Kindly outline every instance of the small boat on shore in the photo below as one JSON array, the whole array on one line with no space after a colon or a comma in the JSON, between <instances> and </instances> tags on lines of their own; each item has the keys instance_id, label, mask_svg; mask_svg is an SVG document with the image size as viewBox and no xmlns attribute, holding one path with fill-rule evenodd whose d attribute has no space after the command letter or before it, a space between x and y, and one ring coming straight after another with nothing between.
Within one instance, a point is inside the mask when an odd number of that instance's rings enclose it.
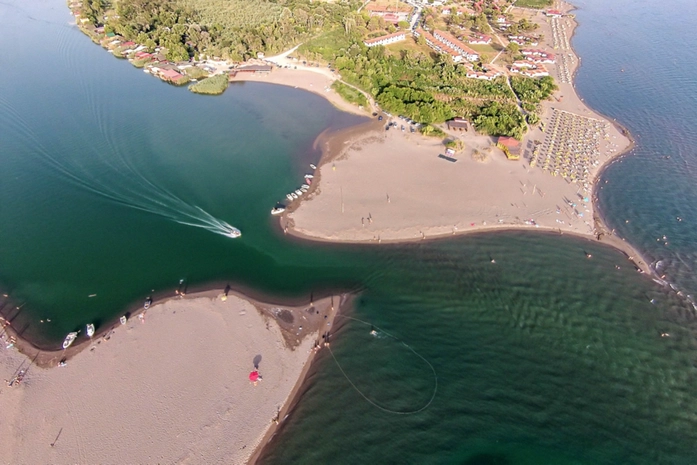
<instances>
[{"instance_id":1,"label":"small boat on shore","mask_svg":"<svg viewBox=\"0 0 697 465\"><path fill-rule=\"evenodd\" d=\"M123 315L124 316L121 316L119 320L121 325L125 325L126 324L128 320L127 316Z\"/></svg>"},{"instance_id":2,"label":"small boat on shore","mask_svg":"<svg viewBox=\"0 0 697 465\"><path fill-rule=\"evenodd\" d=\"M231 228L226 235L232 238L237 238L241 236L242 234L240 230L236 228L232 227Z\"/></svg>"},{"instance_id":3,"label":"small boat on shore","mask_svg":"<svg viewBox=\"0 0 697 465\"><path fill-rule=\"evenodd\" d=\"M286 197L288 200L293 200L293 198L291 194L287 194Z\"/></svg>"},{"instance_id":4,"label":"small boat on shore","mask_svg":"<svg viewBox=\"0 0 697 465\"><path fill-rule=\"evenodd\" d=\"M313 164L308 165L314 170L318 169L317 168L317 166Z\"/></svg>"},{"instance_id":5,"label":"small boat on shore","mask_svg":"<svg viewBox=\"0 0 697 465\"><path fill-rule=\"evenodd\" d=\"M95 328L94 324L90 324L92 323L86 325L86 333L89 338L92 338L95 332Z\"/></svg>"},{"instance_id":6,"label":"small boat on shore","mask_svg":"<svg viewBox=\"0 0 697 465\"><path fill-rule=\"evenodd\" d=\"M312 179L314 176L311 174L305 174L304 177L306 179Z\"/></svg>"},{"instance_id":7,"label":"small boat on shore","mask_svg":"<svg viewBox=\"0 0 697 465\"><path fill-rule=\"evenodd\" d=\"M150 297L148 297L145 301L143 307L143 308L147 310L151 306L152 302L152 298Z\"/></svg>"},{"instance_id":8,"label":"small boat on shore","mask_svg":"<svg viewBox=\"0 0 697 465\"><path fill-rule=\"evenodd\" d=\"M63 349L67 349L75 340L77 338L78 332L70 332L66 337L62 345Z\"/></svg>"},{"instance_id":9,"label":"small boat on shore","mask_svg":"<svg viewBox=\"0 0 697 465\"><path fill-rule=\"evenodd\" d=\"M284 206L277 206L271 210L271 214L273 215L277 215L281 214L285 211L286 207Z\"/></svg>"},{"instance_id":10,"label":"small boat on shore","mask_svg":"<svg viewBox=\"0 0 697 465\"><path fill-rule=\"evenodd\" d=\"M292 196L292 199L297 199L298 197L298 195L294 193L289 194Z\"/></svg>"},{"instance_id":11,"label":"small boat on shore","mask_svg":"<svg viewBox=\"0 0 697 465\"><path fill-rule=\"evenodd\" d=\"M302 196L303 192L302 191L298 189L299 190L295 190L295 194L299 196L298 197Z\"/></svg>"},{"instance_id":12,"label":"small boat on shore","mask_svg":"<svg viewBox=\"0 0 697 465\"><path fill-rule=\"evenodd\" d=\"M309 189L310 186L307 184L303 184L301 187L301 189Z\"/></svg>"}]
</instances>

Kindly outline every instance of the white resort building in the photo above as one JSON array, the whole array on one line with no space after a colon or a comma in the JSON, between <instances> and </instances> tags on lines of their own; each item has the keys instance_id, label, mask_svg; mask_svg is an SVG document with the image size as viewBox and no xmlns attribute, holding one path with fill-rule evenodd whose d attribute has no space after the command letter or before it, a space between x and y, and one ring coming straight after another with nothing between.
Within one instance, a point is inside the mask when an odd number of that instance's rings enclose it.
<instances>
[{"instance_id":1,"label":"white resort building","mask_svg":"<svg viewBox=\"0 0 697 465\"><path fill-rule=\"evenodd\" d=\"M403 32L397 32L383 36L371 39L365 40L364 43L367 47L372 47L380 45L387 45L407 39L406 38L406 33L402 31Z\"/></svg>"}]
</instances>

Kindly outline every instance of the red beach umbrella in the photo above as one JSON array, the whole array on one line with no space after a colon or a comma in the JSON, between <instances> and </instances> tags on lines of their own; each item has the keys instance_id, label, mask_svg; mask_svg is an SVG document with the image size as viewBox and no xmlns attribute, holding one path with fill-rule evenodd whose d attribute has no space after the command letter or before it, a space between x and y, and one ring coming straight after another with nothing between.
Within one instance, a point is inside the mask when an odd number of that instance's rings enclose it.
<instances>
[{"instance_id":1,"label":"red beach umbrella","mask_svg":"<svg viewBox=\"0 0 697 465\"><path fill-rule=\"evenodd\" d=\"M257 382L259 379L259 374L257 370L250 372L249 376L249 380L252 382Z\"/></svg>"}]
</instances>

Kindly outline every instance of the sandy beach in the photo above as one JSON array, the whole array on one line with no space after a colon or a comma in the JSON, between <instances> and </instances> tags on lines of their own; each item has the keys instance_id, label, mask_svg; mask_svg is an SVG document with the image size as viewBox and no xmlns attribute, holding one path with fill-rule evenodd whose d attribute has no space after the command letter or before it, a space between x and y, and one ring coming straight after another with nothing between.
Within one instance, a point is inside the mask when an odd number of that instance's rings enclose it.
<instances>
[{"instance_id":1,"label":"sandy beach","mask_svg":"<svg viewBox=\"0 0 697 465\"><path fill-rule=\"evenodd\" d=\"M325 68L312 68L300 65L298 69L274 67L273 71L268 74L239 73L235 77L230 79L231 83L242 81L264 82L268 83L288 86L305 90L320 95L325 98L336 107L343 111L356 114L363 116L370 114L368 109L361 109L345 100L331 88L332 83L337 80L338 76Z\"/></svg>"},{"instance_id":2,"label":"sandy beach","mask_svg":"<svg viewBox=\"0 0 697 465\"><path fill-rule=\"evenodd\" d=\"M0 463L246 463L275 425L274 419L285 418L287 405L309 366L314 347L333 320L335 298L329 297L307 305L289 306L263 304L232 293L224 300L221 292L211 292L183 299L174 299L155 305L147 311L143 320L136 318L95 340L63 367L43 369L29 363L34 354L22 355L15 350L3 349L0 353L0 367L3 379L9 380L21 369L27 370L21 383L10 386L3 382L0 392L0 404L2 409ZM248 378L256 365L263 378L255 385Z\"/></svg>"},{"instance_id":3,"label":"sandy beach","mask_svg":"<svg viewBox=\"0 0 697 465\"><path fill-rule=\"evenodd\" d=\"M452 156L454 162L438 156L446 153L442 138L423 137L408 130L409 125L395 117L387 117L380 125L366 126L362 132L342 132L324 143L323 157L310 193L300 202L294 202L281 220L288 233L314 240L378 243L411 240L420 240L492 229L543 229L576 234L608 243L622 250L645 272L650 269L636 250L606 229L594 207L595 181L605 165L631 148L632 143L619 126L586 106L576 93L571 79L578 66L578 59L568 43L577 22L568 17L552 20L529 10L521 10L520 15L537 21L546 40L539 47L557 54L557 64L548 66L559 87L551 100L543 103L542 123L545 131L536 126L521 141L521 160L508 160L496 144L496 138L476 134L472 128L466 132L445 130L448 137L462 140L464 149ZM585 163L567 159L559 151L560 144L577 143L577 150L587 150L594 158ZM569 176L576 169L581 177L574 183ZM398 124L386 131L383 124L392 120ZM573 6L563 3L563 10L568 13ZM593 137L592 145L586 140L590 130Z\"/></svg>"}]
</instances>

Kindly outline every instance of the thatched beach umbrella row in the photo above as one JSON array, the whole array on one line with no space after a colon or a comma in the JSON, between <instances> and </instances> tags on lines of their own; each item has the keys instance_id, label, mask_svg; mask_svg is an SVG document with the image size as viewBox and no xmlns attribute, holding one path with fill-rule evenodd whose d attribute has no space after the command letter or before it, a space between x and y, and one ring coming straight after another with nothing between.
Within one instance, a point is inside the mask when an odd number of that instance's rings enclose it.
<instances>
[{"instance_id":1,"label":"thatched beach umbrella row","mask_svg":"<svg viewBox=\"0 0 697 465\"><path fill-rule=\"evenodd\" d=\"M575 182L585 183L589 180L591 169L599 164L599 143L601 136L607 137L607 124L599 120L578 115L555 109L546 128L546 137L542 145L534 150L531 160L531 166L538 166L556 176L561 176Z\"/></svg>"}]
</instances>

